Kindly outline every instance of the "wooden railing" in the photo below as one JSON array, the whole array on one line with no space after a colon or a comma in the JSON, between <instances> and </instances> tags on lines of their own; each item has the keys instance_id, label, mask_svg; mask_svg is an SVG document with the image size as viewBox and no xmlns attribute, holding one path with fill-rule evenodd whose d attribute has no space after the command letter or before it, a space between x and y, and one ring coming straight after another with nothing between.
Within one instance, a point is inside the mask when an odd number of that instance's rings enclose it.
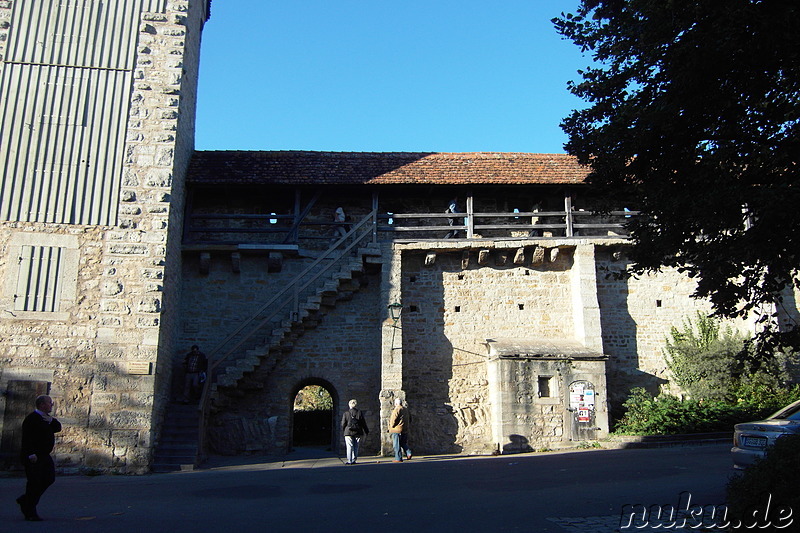
<instances>
[{"instance_id":1,"label":"wooden railing","mask_svg":"<svg viewBox=\"0 0 800 533\"><path fill-rule=\"evenodd\" d=\"M375 216L377 238L381 241L401 239L442 239L452 237L451 231L457 232L457 238L473 239L478 238L570 237L603 237L612 234L618 236L626 236L625 223L638 212L625 210L600 213L572 208L562 211L424 213L380 213ZM342 224L329 221L304 220L289 227L280 227L281 220L296 219L291 215L224 215L197 214L189 216L194 225L188 227L185 245L219 245L249 243L301 243L314 248L314 243L329 241L335 227ZM203 224L197 226L197 220L205 220ZM221 225L214 225L215 221L225 223Z\"/></svg>"}]
</instances>

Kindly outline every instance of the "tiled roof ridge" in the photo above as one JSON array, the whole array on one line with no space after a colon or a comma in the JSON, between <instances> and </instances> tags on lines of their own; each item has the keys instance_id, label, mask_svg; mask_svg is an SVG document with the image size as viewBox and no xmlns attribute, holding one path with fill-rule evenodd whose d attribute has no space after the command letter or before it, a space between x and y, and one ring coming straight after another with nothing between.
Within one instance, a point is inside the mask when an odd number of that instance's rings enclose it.
<instances>
[{"instance_id":1,"label":"tiled roof ridge","mask_svg":"<svg viewBox=\"0 0 800 533\"><path fill-rule=\"evenodd\" d=\"M295 155L301 154L312 155L330 155L334 156L351 155L371 155L382 156L397 155L410 156L414 155L433 156L457 156L461 157L474 156L532 156L561 157L575 159L570 154L564 153L530 152L473 151L471 152L449 152L427 151L343 151L321 150L195 150L196 153L203 154L243 154L254 155L259 154L272 155L276 154Z\"/></svg>"},{"instance_id":2,"label":"tiled roof ridge","mask_svg":"<svg viewBox=\"0 0 800 533\"><path fill-rule=\"evenodd\" d=\"M588 168L578 164L577 159L567 154L547 154L520 152L346 152L291 150L264 151L252 150L195 151L190 166L189 181L194 183L283 184L370 184L377 185L400 184L435 184L447 185L470 184L581 184L588 174Z\"/></svg>"}]
</instances>

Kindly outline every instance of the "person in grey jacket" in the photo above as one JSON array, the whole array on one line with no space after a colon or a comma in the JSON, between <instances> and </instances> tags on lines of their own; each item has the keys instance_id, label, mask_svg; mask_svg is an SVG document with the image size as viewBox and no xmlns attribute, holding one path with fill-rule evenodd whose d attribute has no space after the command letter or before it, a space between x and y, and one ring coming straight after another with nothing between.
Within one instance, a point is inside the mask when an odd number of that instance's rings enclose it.
<instances>
[{"instance_id":1,"label":"person in grey jacket","mask_svg":"<svg viewBox=\"0 0 800 533\"><path fill-rule=\"evenodd\" d=\"M349 400L349 409L342 414L341 427L345 440L347 452L347 460L345 464L354 464L357 462L359 446L362 436L367 435L369 431L361 411L356 408L358 402L354 399Z\"/></svg>"}]
</instances>

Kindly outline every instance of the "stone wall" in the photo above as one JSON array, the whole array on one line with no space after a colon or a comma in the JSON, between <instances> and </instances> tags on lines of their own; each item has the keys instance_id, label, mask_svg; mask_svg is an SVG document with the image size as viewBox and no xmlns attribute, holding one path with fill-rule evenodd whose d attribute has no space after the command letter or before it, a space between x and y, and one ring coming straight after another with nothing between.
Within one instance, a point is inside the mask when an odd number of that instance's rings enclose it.
<instances>
[{"instance_id":1,"label":"stone wall","mask_svg":"<svg viewBox=\"0 0 800 533\"><path fill-rule=\"evenodd\" d=\"M232 252L210 252L206 274L201 268L200 252L187 252L183 257L181 315L176 365L180 364L182 354L186 353L192 344L197 344L208 354L241 324L255 313L278 291L288 284L309 265L313 262L313 257L296 255L287 256L283 261L280 272L269 272L269 256L267 252L237 252L236 264L238 272L234 272Z\"/></svg>"},{"instance_id":2,"label":"stone wall","mask_svg":"<svg viewBox=\"0 0 800 533\"><path fill-rule=\"evenodd\" d=\"M573 311L571 305L571 277L572 249L565 248L552 253L548 250L540 264L533 265L535 247L529 245L523 265L513 264L515 250L492 249L487 265L478 264L480 250L443 252L438 254L433 265L425 266L426 251L408 251L403 254L402 295L404 309L402 318L403 386L412 415L411 446L421 452L484 453L493 451L486 370L487 352L486 339L498 337L524 338L533 337L553 338L574 337ZM462 268L464 253L468 253L468 265Z\"/></svg>"},{"instance_id":3,"label":"stone wall","mask_svg":"<svg viewBox=\"0 0 800 533\"><path fill-rule=\"evenodd\" d=\"M283 452L291 447L292 402L297 391L306 384L324 385L334 397L334 423L351 396L364 408L372 432L363 452L389 452L386 425L392 401L397 396L407 401L412 419L409 444L418 453L490 453L513 450L522 442L508 441L512 435L532 448L555 447L574 440L567 387L575 380L590 380L597 389L596 424L599 438L608 430L608 406L619 407L631 386L656 386L668 380L662 349L670 328L708 306L691 298L693 282L673 271L634 279L618 279L607 275L624 267L626 243L622 239L517 241L429 242L387 243L382 246L382 273L364 277L369 281L349 300L338 302L315 327L307 329L281 357L270 356L217 411L212 419L211 440L219 453ZM308 258L286 257L282 273L266 273L262 256L242 256L239 273L232 273L226 254L213 255L207 277L199 274L190 253L184 265L184 339L213 338L225 313L241 318L296 272ZM568 340L594 354L592 360L570 359L540 362L537 372L517 370L501 384L493 381L487 338ZM538 375L553 377L551 396L537 397ZM402 316L395 322L389 317L388 304L402 303ZM337 428L332 438L334 447L341 446L341 436Z\"/></svg>"},{"instance_id":4,"label":"stone wall","mask_svg":"<svg viewBox=\"0 0 800 533\"><path fill-rule=\"evenodd\" d=\"M592 414L594 418L592 427L606 428L608 424L606 404L605 375L605 360L550 359L525 357L511 358L495 358L488 362L493 436L493 441L498 453L514 453L561 447L569 441L582 441L582 435L573 434L573 418L575 414L571 407L569 389L572 383L578 381L588 381L595 387L594 391L599 399ZM540 390L539 377L548 377L548 391ZM596 437L601 438L608 433L591 429Z\"/></svg>"},{"instance_id":5,"label":"stone wall","mask_svg":"<svg viewBox=\"0 0 800 533\"><path fill-rule=\"evenodd\" d=\"M0 273L6 287L3 297L4 318L0 324L0 389L15 379L49 382L56 405L55 413L65 427L57 443L56 458L60 469L86 467L135 473L148 470L171 370L169 361L174 351L171 338L176 316L180 267L180 222L185 168L193 146L193 120L195 95L200 32L205 16L205 1L170 0L164 13L145 13L142 17L125 154L118 226L102 227L10 222L0 224ZM31 240L50 243L74 252L74 265L69 265L65 286L74 297L57 314L13 312L13 291L7 290L16 274L15 259L19 245ZM7 10L10 4L6 1L0 7Z\"/></svg>"},{"instance_id":6,"label":"stone wall","mask_svg":"<svg viewBox=\"0 0 800 533\"><path fill-rule=\"evenodd\" d=\"M603 341L603 351L610 356L608 367L608 387L612 405L619 406L633 386L644 387L654 393L670 379L662 349L672 326L680 326L688 318L693 318L697 311L709 311L710 303L691 298L696 286L694 281L672 269L666 269L658 274L645 275L637 278L617 279L612 274L622 272L629 264L624 255L624 247L603 247L598 254L597 282L602 321Z\"/></svg>"},{"instance_id":7,"label":"stone wall","mask_svg":"<svg viewBox=\"0 0 800 533\"><path fill-rule=\"evenodd\" d=\"M361 288L327 310L316 326L307 330L293 342L292 349L279 357L266 357L263 364L248 378L248 382L260 384L257 389L246 390L243 398L229 397L230 403L211 418L210 441L215 452L225 454L248 453L283 453L292 448L292 409L296 394L304 385L315 384L324 386L334 399L333 416L335 422L332 438L334 449L344 445L338 421L350 398L356 398L371 432L362 444L364 453L377 453L381 434L378 399L380 387L380 331L378 317L380 313L379 276L366 275L361 278Z\"/></svg>"}]
</instances>

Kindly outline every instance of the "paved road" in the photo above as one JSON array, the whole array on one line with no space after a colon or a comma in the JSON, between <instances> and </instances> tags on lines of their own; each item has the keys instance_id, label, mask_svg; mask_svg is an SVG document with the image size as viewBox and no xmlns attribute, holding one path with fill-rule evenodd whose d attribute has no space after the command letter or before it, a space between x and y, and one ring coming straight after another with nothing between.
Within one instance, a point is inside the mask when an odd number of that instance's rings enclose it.
<instances>
[{"instance_id":1,"label":"paved road","mask_svg":"<svg viewBox=\"0 0 800 533\"><path fill-rule=\"evenodd\" d=\"M247 465L216 457L207 468L193 472L139 476L60 476L38 507L45 523L24 522L14 501L24 486L23 478L0 478L0 532L101 532L105 533L216 532L276 532L315 533L397 531L418 532L497 532L609 533L619 529L621 508L626 504L677 504L680 492L689 491L695 504L723 505L727 479L731 475L729 445L719 444L667 448L538 453L496 457L421 456L398 465L385 458L363 458L358 465L347 466L332 454L304 450L279 458L250 458Z\"/></svg>"}]
</instances>

